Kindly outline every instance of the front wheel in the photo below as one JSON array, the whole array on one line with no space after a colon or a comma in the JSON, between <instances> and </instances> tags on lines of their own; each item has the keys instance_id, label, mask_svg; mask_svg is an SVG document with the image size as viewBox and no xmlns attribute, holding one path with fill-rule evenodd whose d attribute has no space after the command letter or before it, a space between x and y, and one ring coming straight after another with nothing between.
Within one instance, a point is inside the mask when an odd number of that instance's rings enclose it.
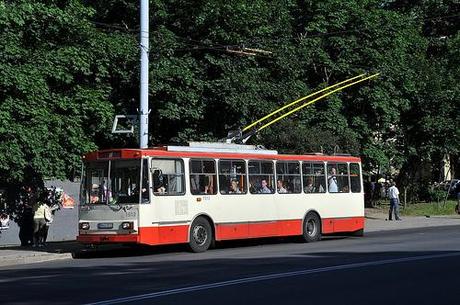
<instances>
[{"instance_id":1,"label":"front wheel","mask_svg":"<svg viewBox=\"0 0 460 305\"><path fill-rule=\"evenodd\" d=\"M198 217L192 224L190 230L189 243L189 247L191 251L197 253L206 251L210 246L213 240L213 235L211 226L208 220L202 217Z\"/></svg>"},{"instance_id":2,"label":"front wheel","mask_svg":"<svg viewBox=\"0 0 460 305\"><path fill-rule=\"evenodd\" d=\"M303 226L303 238L305 242L310 242L319 241L321 238L321 222L319 216L315 213L309 213L305 218Z\"/></svg>"}]
</instances>

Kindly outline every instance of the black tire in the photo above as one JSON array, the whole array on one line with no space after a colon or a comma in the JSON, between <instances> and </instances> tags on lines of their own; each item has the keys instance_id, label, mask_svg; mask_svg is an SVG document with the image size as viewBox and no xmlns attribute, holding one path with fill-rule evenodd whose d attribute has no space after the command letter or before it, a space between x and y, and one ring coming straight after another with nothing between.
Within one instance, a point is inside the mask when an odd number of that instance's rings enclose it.
<instances>
[{"instance_id":1,"label":"black tire","mask_svg":"<svg viewBox=\"0 0 460 305\"><path fill-rule=\"evenodd\" d=\"M321 232L321 221L319 217L316 213L308 213L304 220L303 227L303 240L306 242L312 242L319 241L321 238L322 233Z\"/></svg>"},{"instance_id":2,"label":"black tire","mask_svg":"<svg viewBox=\"0 0 460 305\"><path fill-rule=\"evenodd\" d=\"M189 242L188 246L191 251L196 253L205 252L210 246L213 242L213 232L209 221L202 217L198 217L192 224L190 229Z\"/></svg>"}]
</instances>

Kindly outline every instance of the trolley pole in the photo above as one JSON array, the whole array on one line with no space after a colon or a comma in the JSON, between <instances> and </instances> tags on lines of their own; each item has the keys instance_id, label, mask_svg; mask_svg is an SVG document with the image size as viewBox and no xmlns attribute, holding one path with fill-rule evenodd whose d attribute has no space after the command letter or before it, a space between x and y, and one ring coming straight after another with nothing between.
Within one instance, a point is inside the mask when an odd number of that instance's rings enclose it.
<instances>
[{"instance_id":1,"label":"trolley pole","mask_svg":"<svg viewBox=\"0 0 460 305\"><path fill-rule=\"evenodd\" d=\"M140 135L140 148L148 148L148 126L149 104L148 99L149 69L149 57L148 59L149 51L149 0L141 0L140 15L140 62L141 66L140 77L140 108L139 113Z\"/></svg>"}]
</instances>

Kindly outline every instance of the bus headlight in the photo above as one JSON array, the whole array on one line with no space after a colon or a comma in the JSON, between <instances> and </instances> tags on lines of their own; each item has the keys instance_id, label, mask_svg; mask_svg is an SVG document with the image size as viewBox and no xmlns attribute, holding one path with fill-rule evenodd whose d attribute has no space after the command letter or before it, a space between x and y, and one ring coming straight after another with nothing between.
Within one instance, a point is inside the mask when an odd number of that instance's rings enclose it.
<instances>
[{"instance_id":1,"label":"bus headlight","mask_svg":"<svg viewBox=\"0 0 460 305\"><path fill-rule=\"evenodd\" d=\"M134 223L132 222L123 222L121 225L122 229L125 230L132 230L134 227Z\"/></svg>"},{"instance_id":2,"label":"bus headlight","mask_svg":"<svg viewBox=\"0 0 460 305\"><path fill-rule=\"evenodd\" d=\"M79 224L79 228L82 230L89 230L90 228L90 226L88 222L82 222Z\"/></svg>"}]
</instances>

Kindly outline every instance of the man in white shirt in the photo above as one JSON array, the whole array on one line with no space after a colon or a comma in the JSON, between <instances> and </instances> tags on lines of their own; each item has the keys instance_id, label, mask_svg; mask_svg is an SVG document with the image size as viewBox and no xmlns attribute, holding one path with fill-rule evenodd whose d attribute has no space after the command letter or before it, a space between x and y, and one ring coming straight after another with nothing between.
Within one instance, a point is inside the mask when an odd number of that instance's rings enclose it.
<instances>
[{"instance_id":1,"label":"man in white shirt","mask_svg":"<svg viewBox=\"0 0 460 305\"><path fill-rule=\"evenodd\" d=\"M399 191L394 181L390 184L392 185L388 190L388 195L390 199L389 219L391 222L393 212L394 210L395 220L402 220L399 216Z\"/></svg>"},{"instance_id":2,"label":"man in white shirt","mask_svg":"<svg viewBox=\"0 0 460 305\"><path fill-rule=\"evenodd\" d=\"M337 181L336 170L335 168L331 168L330 174L328 177L328 187L329 193L337 193L338 191L338 185Z\"/></svg>"}]
</instances>

